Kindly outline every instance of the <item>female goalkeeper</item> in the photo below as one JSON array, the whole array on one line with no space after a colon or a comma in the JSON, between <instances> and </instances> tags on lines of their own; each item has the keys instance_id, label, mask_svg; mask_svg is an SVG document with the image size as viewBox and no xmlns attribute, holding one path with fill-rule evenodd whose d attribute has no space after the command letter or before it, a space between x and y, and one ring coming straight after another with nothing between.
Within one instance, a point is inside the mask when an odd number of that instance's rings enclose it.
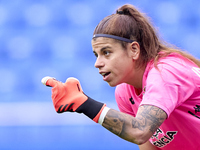
<instances>
[{"instance_id":1,"label":"female goalkeeper","mask_svg":"<svg viewBox=\"0 0 200 150\"><path fill-rule=\"evenodd\" d=\"M79 81L74 78L68 78L66 82L62 83L49 77L45 77L42 81L45 85L52 86L52 97L55 109L59 113L67 111L83 113L109 130L120 137L128 141L138 144L141 150L159 149L168 150L178 150L176 149L186 150L190 149L195 150L200 149L200 67L200 61L186 53L161 41L157 35L155 30L146 16L131 5L124 5L117 10L116 13L106 17L99 23L95 29L92 41L93 51L96 57L95 67L98 69L104 80L112 87L116 86L115 96L120 112L113 109L109 108L104 104L94 100L83 93Z\"/></svg>"}]
</instances>

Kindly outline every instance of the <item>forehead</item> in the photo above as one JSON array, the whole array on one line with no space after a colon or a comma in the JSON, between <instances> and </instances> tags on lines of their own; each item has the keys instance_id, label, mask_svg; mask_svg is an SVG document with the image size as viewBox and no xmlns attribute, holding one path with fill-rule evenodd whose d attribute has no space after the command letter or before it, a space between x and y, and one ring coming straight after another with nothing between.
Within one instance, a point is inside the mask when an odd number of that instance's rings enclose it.
<instances>
[{"instance_id":1,"label":"forehead","mask_svg":"<svg viewBox=\"0 0 200 150\"><path fill-rule=\"evenodd\" d=\"M117 41L111 38L101 37L97 37L99 38L92 39L92 47L94 51L98 51L97 50L102 48L103 47L112 47L110 48L115 47L120 47L121 46L120 42L115 42Z\"/></svg>"}]
</instances>

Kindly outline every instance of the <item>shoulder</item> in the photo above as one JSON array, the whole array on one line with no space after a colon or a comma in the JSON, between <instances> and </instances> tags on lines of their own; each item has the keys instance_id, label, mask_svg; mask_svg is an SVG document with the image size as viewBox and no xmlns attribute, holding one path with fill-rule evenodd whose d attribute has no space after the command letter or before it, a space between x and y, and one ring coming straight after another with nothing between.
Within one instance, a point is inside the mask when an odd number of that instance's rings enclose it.
<instances>
[{"instance_id":1,"label":"shoulder","mask_svg":"<svg viewBox=\"0 0 200 150\"><path fill-rule=\"evenodd\" d=\"M194 67L192 66L196 66L196 64L187 58L181 55L181 54L176 53L172 53L167 56L159 59L158 64L158 66L164 64L175 68L176 66L183 67L186 69L191 68L191 66ZM179 70L181 69L177 68L175 69Z\"/></svg>"},{"instance_id":2,"label":"shoulder","mask_svg":"<svg viewBox=\"0 0 200 150\"><path fill-rule=\"evenodd\" d=\"M122 84L117 85L115 91L115 93L118 92L116 93L120 93L126 90L128 85L126 83L122 83Z\"/></svg>"},{"instance_id":3,"label":"shoulder","mask_svg":"<svg viewBox=\"0 0 200 150\"><path fill-rule=\"evenodd\" d=\"M127 94L126 95L127 91L127 87L128 85L124 83L117 85L115 91L115 96L117 101L119 98L125 98Z\"/></svg>"},{"instance_id":4,"label":"shoulder","mask_svg":"<svg viewBox=\"0 0 200 150\"><path fill-rule=\"evenodd\" d=\"M149 86L158 88L158 90L164 89L163 90L167 91L166 87L167 88L175 90L174 89L174 88L179 90L180 91L184 92L190 89L194 89L195 88L194 83L194 77L195 75L193 70L192 70L196 65L192 62L189 60L188 60L179 54L170 54L169 56L162 58L159 61L157 65L157 69L154 65L148 72L148 75L146 80L146 84L149 88Z\"/></svg>"},{"instance_id":5,"label":"shoulder","mask_svg":"<svg viewBox=\"0 0 200 150\"><path fill-rule=\"evenodd\" d=\"M115 98L117 103L120 104L124 103L129 104L129 100L131 96L132 95L134 94L134 90L131 88L135 88L130 85L125 83L121 83L123 84L118 85L115 90Z\"/></svg>"},{"instance_id":6,"label":"shoulder","mask_svg":"<svg viewBox=\"0 0 200 150\"><path fill-rule=\"evenodd\" d=\"M155 75L163 77L161 78L166 80L164 81L175 81L171 79L177 79L175 80L182 78L180 79L184 78L188 80L188 74L191 74L192 72L192 68L196 66L193 62L177 53L173 53L165 57L161 58L160 59L157 64L157 69L154 65L154 63L148 73L150 74L154 74L151 76L157 78Z\"/></svg>"},{"instance_id":7,"label":"shoulder","mask_svg":"<svg viewBox=\"0 0 200 150\"><path fill-rule=\"evenodd\" d=\"M126 96L128 94L130 94L134 92L134 87L128 84L124 83L117 85L115 90L115 94L117 95Z\"/></svg>"},{"instance_id":8,"label":"shoulder","mask_svg":"<svg viewBox=\"0 0 200 150\"><path fill-rule=\"evenodd\" d=\"M135 116L134 110L131 104L130 98L132 97L131 94L132 96L134 92L135 91L131 89L133 88L132 86L125 83L118 85L115 90L115 97L118 107L120 111L130 115Z\"/></svg>"}]
</instances>

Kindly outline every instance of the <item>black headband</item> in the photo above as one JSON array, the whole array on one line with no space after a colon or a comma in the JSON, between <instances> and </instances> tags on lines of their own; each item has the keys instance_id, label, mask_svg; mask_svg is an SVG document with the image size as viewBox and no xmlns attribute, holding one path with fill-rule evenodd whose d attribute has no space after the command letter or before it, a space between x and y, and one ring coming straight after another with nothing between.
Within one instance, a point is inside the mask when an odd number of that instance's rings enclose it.
<instances>
[{"instance_id":1,"label":"black headband","mask_svg":"<svg viewBox=\"0 0 200 150\"><path fill-rule=\"evenodd\" d=\"M126 42L131 43L135 40L132 40L125 38L113 35L107 34L96 34L92 37L94 38L99 37L105 37L115 39Z\"/></svg>"}]
</instances>

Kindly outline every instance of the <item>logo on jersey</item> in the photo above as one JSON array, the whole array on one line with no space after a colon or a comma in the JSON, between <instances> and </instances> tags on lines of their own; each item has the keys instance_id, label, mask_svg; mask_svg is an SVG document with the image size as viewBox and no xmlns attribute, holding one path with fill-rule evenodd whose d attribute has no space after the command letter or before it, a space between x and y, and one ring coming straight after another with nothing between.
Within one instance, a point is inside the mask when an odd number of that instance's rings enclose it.
<instances>
[{"instance_id":1,"label":"logo on jersey","mask_svg":"<svg viewBox=\"0 0 200 150\"><path fill-rule=\"evenodd\" d=\"M135 103L132 97L130 98L129 99L131 103L131 104L135 104Z\"/></svg>"},{"instance_id":2,"label":"logo on jersey","mask_svg":"<svg viewBox=\"0 0 200 150\"><path fill-rule=\"evenodd\" d=\"M159 127L157 130L151 138L150 140L152 144L158 147L163 147L167 145L168 144L173 141L174 137L177 133L179 131L167 131L165 135L164 133Z\"/></svg>"},{"instance_id":3,"label":"logo on jersey","mask_svg":"<svg viewBox=\"0 0 200 150\"><path fill-rule=\"evenodd\" d=\"M194 107L194 113L190 111L188 111L188 113L199 119L200 119L199 115L198 117L197 114L198 113L200 112L200 105L196 105L196 107Z\"/></svg>"}]
</instances>

